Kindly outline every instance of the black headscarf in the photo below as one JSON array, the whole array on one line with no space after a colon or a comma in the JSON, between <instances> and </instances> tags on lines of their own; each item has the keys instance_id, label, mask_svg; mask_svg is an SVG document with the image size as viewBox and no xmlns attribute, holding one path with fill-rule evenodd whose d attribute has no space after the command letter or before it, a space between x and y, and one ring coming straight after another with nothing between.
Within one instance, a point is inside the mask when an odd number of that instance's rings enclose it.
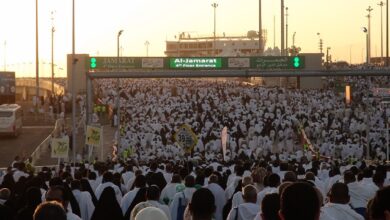
<instances>
[{"instance_id":1,"label":"black headscarf","mask_svg":"<svg viewBox=\"0 0 390 220\"><path fill-rule=\"evenodd\" d=\"M122 211L117 201L114 190L112 187L106 187L103 191L92 215L91 220L105 220L109 219L116 220L122 220L124 219L122 213Z\"/></svg>"},{"instance_id":2,"label":"black headscarf","mask_svg":"<svg viewBox=\"0 0 390 220\"><path fill-rule=\"evenodd\" d=\"M96 197L88 180L86 179L81 179L80 181L81 187L81 191L84 191L89 192L92 198L92 201L95 207L97 205L98 201Z\"/></svg>"},{"instance_id":3,"label":"black headscarf","mask_svg":"<svg viewBox=\"0 0 390 220\"><path fill-rule=\"evenodd\" d=\"M41 197L42 197L40 189L36 187L31 187L27 189L26 194L26 202L27 202L26 206L19 210L16 216L16 220L32 220L34 211L36 208L41 202Z\"/></svg>"}]
</instances>

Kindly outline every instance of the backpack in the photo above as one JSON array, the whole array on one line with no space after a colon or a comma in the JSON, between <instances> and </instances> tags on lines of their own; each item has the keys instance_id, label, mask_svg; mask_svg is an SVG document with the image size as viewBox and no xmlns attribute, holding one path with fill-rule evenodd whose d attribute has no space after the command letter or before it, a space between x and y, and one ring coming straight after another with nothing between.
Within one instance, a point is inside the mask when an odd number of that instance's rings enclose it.
<instances>
[{"instance_id":1,"label":"backpack","mask_svg":"<svg viewBox=\"0 0 390 220\"><path fill-rule=\"evenodd\" d=\"M183 220L184 216L184 214L187 204L187 200L185 196L184 192L182 192L183 196L183 198L181 198L180 196L179 201L177 212L177 219L175 220Z\"/></svg>"}]
</instances>

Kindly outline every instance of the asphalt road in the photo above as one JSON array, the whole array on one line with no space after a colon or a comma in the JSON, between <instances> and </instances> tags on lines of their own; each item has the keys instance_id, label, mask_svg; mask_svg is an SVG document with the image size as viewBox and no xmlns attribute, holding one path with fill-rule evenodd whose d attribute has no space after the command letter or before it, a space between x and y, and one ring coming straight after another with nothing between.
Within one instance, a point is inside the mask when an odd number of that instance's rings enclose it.
<instances>
[{"instance_id":1,"label":"asphalt road","mask_svg":"<svg viewBox=\"0 0 390 220\"><path fill-rule=\"evenodd\" d=\"M12 162L15 156L18 155L27 157L31 155L36 148L52 131L55 127L47 126L26 126L22 128L22 132L17 138L4 136L0 136L0 167L5 167L9 166Z\"/></svg>"}]
</instances>

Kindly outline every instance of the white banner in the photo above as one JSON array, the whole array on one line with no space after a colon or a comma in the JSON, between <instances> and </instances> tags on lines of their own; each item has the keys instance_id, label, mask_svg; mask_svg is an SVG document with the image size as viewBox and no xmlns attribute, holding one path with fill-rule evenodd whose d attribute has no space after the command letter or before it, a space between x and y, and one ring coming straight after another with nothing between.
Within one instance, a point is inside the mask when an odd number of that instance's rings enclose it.
<instances>
[{"instance_id":1,"label":"white banner","mask_svg":"<svg viewBox=\"0 0 390 220\"><path fill-rule=\"evenodd\" d=\"M226 126L222 129L221 136L221 142L223 154L223 158L225 162L227 159L226 160L227 146L227 141L228 137L227 128Z\"/></svg>"},{"instance_id":2,"label":"white banner","mask_svg":"<svg viewBox=\"0 0 390 220\"><path fill-rule=\"evenodd\" d=\"M52 138L51 143L51 157L54 158L68 158L69 146L69 138L67 137L63 137L65 138Z\"/></svg>"}]
</instances>

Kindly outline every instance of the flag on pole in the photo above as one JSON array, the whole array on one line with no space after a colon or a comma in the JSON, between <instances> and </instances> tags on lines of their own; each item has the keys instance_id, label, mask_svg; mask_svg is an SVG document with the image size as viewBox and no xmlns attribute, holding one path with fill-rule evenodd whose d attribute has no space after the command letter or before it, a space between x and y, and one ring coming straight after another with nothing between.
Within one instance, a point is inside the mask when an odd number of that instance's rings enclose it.
<instances>
[{"instance_id":1,"label":"flag on pole","mask_svg":"<svg viewBox=\"0 0 390 220\"><path fill-rule=\"evenodd\" d=\"M86 140L86 144L92 146L96 147L100 147L101 137L101 129L100 127L88 126L87 125Z\"/></svg>"},{"instance_id":2,"label":"flag on pole","mask_svg":"<svg viewBox=\"0 0 390 220\"><path fill-rule=\"evenodd\" d=\"M227 128L226 126L222 129L221 136L221 141L223 156L224 161L228 160L227 159L226 157L227 149L227 141L228 137Z\"/></svg>"},{"instance_id":3,"label":"flag on pole","mask_svg":"<svg viewBox=\"0 0 390 220\"><path fill-rule=\"evenodd\" d=\"M69 138L67 137L63 137L65 138L52 138L51 143L51 157L54 158L68 158L69 146Z\"/></svg>"}]
</instances>

